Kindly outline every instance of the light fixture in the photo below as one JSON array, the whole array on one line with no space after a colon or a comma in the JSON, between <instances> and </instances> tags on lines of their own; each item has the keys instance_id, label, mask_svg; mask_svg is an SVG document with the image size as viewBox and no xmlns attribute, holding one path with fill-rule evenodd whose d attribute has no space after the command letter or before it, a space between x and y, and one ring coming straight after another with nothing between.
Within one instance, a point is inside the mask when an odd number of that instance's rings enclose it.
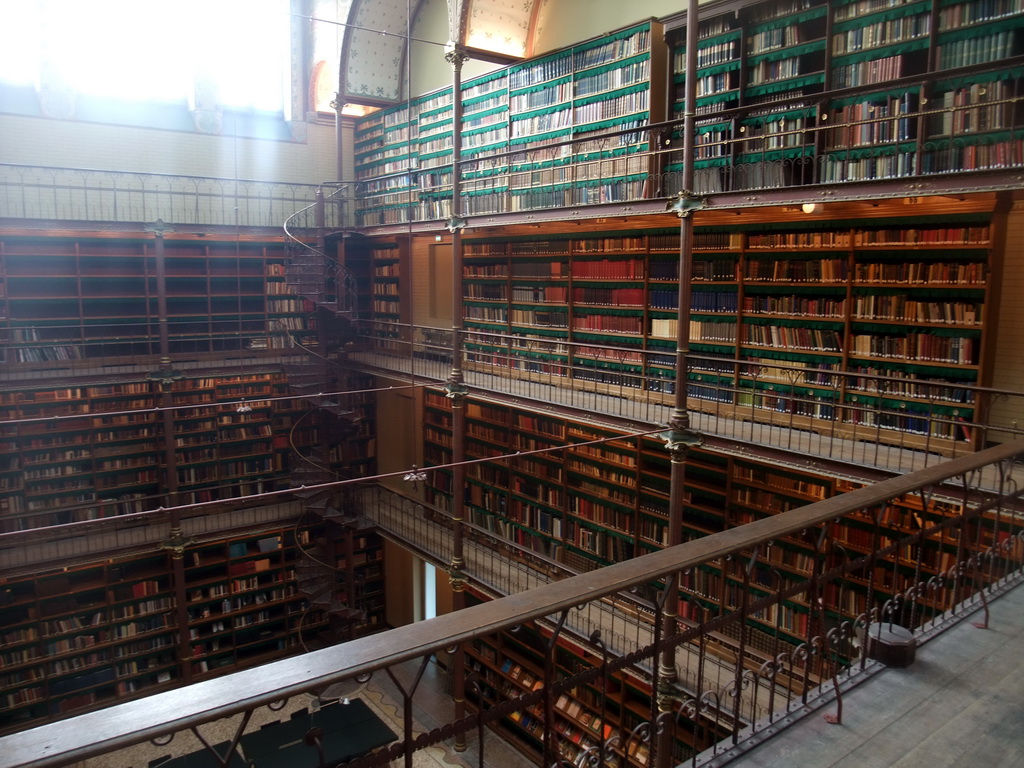
<instances>
[{"instance_id":1,"label":"light fixture","mask_svg":"<svg viewBox=\"0 0 1024 768\"><path fill-rule=\"evenodd\" d=\"M448 230L453 233L466 227L466 219L461 217L452 216L447 219L445 226Z\"/></svg>"},{"instance_id":2,"label":"light fixture","mask_svg":"<svg viewBox=\"0 0 1024 768\"><path fill-rule=\"evenodd\" d=\"M411 467L411 471L407 473L403 476L403 480L407 482L411 482L415 484L426 479L426 472L417 468L415 464Z\"/></svg>"},{"instance_id":3,"label":"light fixture","mask_svg":"<svg viewBox=\"0 0 1024 768\"><path fill-rule=\"evenodd\" d=\"M669 199L666 205L666 211L673 212L680 218L685 218L695 211L704 209L707 204L706 199L686 190L681 190L673 197Z\"/></svg>"},{"instance_id":4,"label":"light fixture","mask_svg":"<svg viewBox=\"0 0 1024 768\"><path fill-rule=\"evenodd\" d=\"M818 204L812 202L802 204L801 209L805 214L810 214L814 213L819 210Z\"/></svg>"},{"instance_id":5,"label":"light fixture","mask_svg":"<svg viewBox=\"0 0 1024 768\"><path fill-rule=\"evenodd\" d=\"M667 451L685 450L702 444L703 440L702 436L692 430L686 429L672 429L658 434L665 442Z\"/></svg>"},{"instance_id":6,"label":"light fixture","mask_svg":"<svg viewBox=\"0 0 1024 768\"><path fill-rule=\"evenodd\" d=\"M244 398L237 407L236 410L237 413L249 413L253 410L251 406L247 404Z\"/></svg>"}]
</instances>

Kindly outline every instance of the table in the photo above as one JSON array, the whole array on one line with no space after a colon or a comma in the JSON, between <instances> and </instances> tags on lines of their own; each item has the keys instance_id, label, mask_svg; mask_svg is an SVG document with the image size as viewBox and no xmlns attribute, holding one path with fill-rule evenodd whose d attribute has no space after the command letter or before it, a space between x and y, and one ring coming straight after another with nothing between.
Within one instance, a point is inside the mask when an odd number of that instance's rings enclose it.
<instances>
[{"instance_id":1,"label":"table","mask_svg":"<svg viewBox=\"0 0 1024 768\"><path fill-rule=\"evenodd\" d=\"M149 768L222 768L220 764L207 749L203 748L189 754L177 757L158 758L149 762ZM246 768L247 765L236 749L232 754L228 764L229 768ZM219 754L224 755L231 743L225 741L213 746Z\"/></svg>"},{"instance_id":2,"label":"table","mask_svg":"<svg viewBox=\"0 0 1024 768\"><path fill-rule=\"evenodd\" d=\"M319 727L324 732L321 740L327 764L335 764L366 753L398 738L361 699L352 699L349 704L330 704L313 713L301 713L289 720L270 724L254 732L242 735L241 742L245 754L255 768L315 768L320 764L317 748L305 744L305 735L313 727Z\"/></svg>"}]
</instances>

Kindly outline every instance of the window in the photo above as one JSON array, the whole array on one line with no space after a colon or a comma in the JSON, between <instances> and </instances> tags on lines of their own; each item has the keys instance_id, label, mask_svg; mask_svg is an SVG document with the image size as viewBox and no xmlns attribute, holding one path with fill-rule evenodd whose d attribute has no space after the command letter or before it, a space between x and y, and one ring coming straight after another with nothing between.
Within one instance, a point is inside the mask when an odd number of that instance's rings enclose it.
<instances>
[{"instance_id":1,"label":"window","mask_svg":"<svg viewBox=\"0 0 1024 768\"><path fill-rule=\"evenodd\" d=\"M178 103L209 108L244 109L283 113L288 105L290 20L288 0L180 0L172 5L134 0L92 0L86 3L63 0L25 0L0 4L0 80L9 84L70 91L78 95L123 100Z\"/></svg>"}]
</instances>

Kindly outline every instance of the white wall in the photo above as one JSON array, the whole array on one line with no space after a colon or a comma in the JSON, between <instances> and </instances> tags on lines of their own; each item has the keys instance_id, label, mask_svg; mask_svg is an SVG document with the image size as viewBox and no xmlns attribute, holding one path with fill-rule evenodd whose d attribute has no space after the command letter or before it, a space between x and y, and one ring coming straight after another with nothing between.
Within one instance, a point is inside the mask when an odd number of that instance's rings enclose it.
<instances>
[{"instance_id":1,"label":"white wall","mask_svg":"<svg viewBox=\"0 0 1024 768\"><path fill-rule=\"evenodd\" d=\"M411 34L415 39L441 43L441 45L419 42L413 43L411 47L412 52L411 85L410 92L414 97L452 85L452 68L444 59L443 45L449 36L446 0L428 0L417 14ZM500 65L471 60L462 67L462 80L468 80L498 68Z\"/></svg>"},{"instance_id":2,"label":"white wall","mask_svg":"<svg viewBox=\"0 0 1024 768\"><path fill-rule=\"evenodd\" d=\"M0 162L20 164L237 178L313 184L336 177L336 142L334 126L301 123L296 126L307 135L300 141L277 141L209 135L189 132L98 124L38 117L28 117L0 114Z\"/></svg>"},{"instance_id":3,"label":"white wall","mask_svg":"<svg viewBox=\"0 0 1024 768\"><path fill-rule=\"evenodd\" d=\"M682 0L642 0L638 2L624 2L620 0L537 0L541 5L537 19L537 38L535 42L534 55L562 48L650 18L659 18L684 11L686 3Z\"/></svg>"}]
</instances>

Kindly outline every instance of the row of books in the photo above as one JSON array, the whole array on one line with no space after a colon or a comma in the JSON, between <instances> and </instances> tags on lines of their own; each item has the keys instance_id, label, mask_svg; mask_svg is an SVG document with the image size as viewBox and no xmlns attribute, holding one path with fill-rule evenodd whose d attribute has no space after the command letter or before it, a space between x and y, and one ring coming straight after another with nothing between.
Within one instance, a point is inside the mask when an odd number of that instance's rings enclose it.
<instances>
[{"instance_id":1,"label":"row of books","mask_svg":"<svg viewBox=\"0 0 1024 768\"><path fill-rule=\"evenodd\" d=\"M901 54L852 64L834 67L832 71L832 87L836 89L855 87L900 78L903 74L904 56Z\"/></svg>"},{"instance_id":2,"label":"row of books","mask_svg":"<svg viewBox=\"0 0 1024 768\"><path fill-rule=\"evenodd\" d=\"M921 379L917 375L900 370L874 366L852 366L850 371L862 375L849 380L848 387L857 391L894 396L970 404L973 400L973 393L964 387L962 382L938 379Z\"/></svg>"},{"instance_id":3,"label":"row of books","mask_svg":"<svg viewBox=\"0 0 1024 768\"><path fill-rule=\"evenodd\" d=\"M851 2L842 4L837 6L834 10L834 21L842 21L856 18L890 8L896 7L904 4L904 0L854 0Z\"/></svg>"},{"instance_id":4,"label":"row of books","mask_svg":"<svg viewBox=\"0 0 1024 768\"><path fill-rule=\"evenodd\" d=\"M864 26L847 30L833 36L832 43L832 54L838 55L876 48L927 36L930 32L931 14L926 11L920 14L875 22Z\"/></svg>"},{"instance_id":5,"label":"row of books","mask_svg":"<svg viewBox=\"0 0 1024 768\"><path fill-rule=\"evenodd\" d=\"M907 92L899 97L890 97L885 100L874 99L845 106L833 112L832 119L836 126L827 132L829 147L867 146L884 142L907 141L916 137L917 120L898 116L913 114L917 109L917 93Z\"/></svg>"},{"instance_id":6,"label":"row of books","mask_svg":"<svg viewBox=\"0 0 1024 768\"><path fill-rule=\"evenodd\" d=\"M739 55L739 40L735 38L705 46L698 46L697 65L698 69L709 67L738 59ZM685 47L674 50L673 57L673 72L680 74L685 73L686 55Z\"/></svg>"},{"instance_id":7,"label":"row of books","mask_svg":"<svg viewBox=\"0 0 1024 768\"><path fill-rule=\"evenodd\" d=\"M540 61L534 63L514 67L509 71L508 88L512 91L543 83L558 78L572 75L574 71L574 64L571 52L566 52L562 55L553 57L546 57Z\"/></svg>"},{"instance_id":8,"label":"row of books","mask_svg":"<svg viewBox=\"0 0 1024 768\"><path fill-rule=\"evenodd\" d=\"M543 108L569 101L573 94L573 85L571 80L567 79L561 82L552 83L547 87L540 90L529 90L511 95L509 99L509 113L516 114L535 109Z\"/></svg>"},{"instance_id":9,"label":"row of books","mask_svg":"<svg viewBox=\"0 0 1024 768\"><path fill-rule=\"evenodd\" d=\"M571 326L573 330L582 331L595 331L638 335L643 333L643 318L630 316L593 314L595 315L578 315L573 317Z\"/></svg>"},{"instance_id":10,"label":"row of books","mask_svg":"<svg viewBox=\"0 0 1024 768\"><path fill-rule=\"evenodd\" d=\"M827 297L792 295L748 294L743 299L743 312L754 314L770 314L800 316L841 318L845 316L846 300ZM724 294L732 298L735 305L735 294Z\"/></svg>"},{"instance_id":11,"label":"row of books","mask_svg":"<svg viewBox=\"0 0 1024 768\"><path fill-rule=\"evenodd\" d=\"M647 81L650 74L650 61L648 57L642 60L632 62L616 68L577 78L574 83L575 98L579 98Z\"/></svg>"},{"instance_id":12,"label":"row of books","mask_svg":"<svg viewBox=\"0 0 1024 768\"><path fill-rule=\"evenodd\" d=\"M741 343L813 351L838 353L842 351L842 335L838 330L772 325L760 325L742 324L740 338Z\"/></svg>"},{"instance_id":13,"label":"row of books","mask_svg":"<svg viewBox=\"0 0 1024 768\"><path fill-rule=\"evenodd\" d=\"M645 111L648 109L650 93L647 89L593 102L583 105L578 105L573 108L573 120L576 125L581 125Z\"/></svg>"},{"instance_id":14,"label":"row of books","mask_svg":"<svg viewBox=\"0 0 1024 768\"><path fill-rule=\"evenodd\" d=\"M580 49L575 50L573 54L573 65L576 71L636 55L650 49L651 39L650 28L644 27L628 37L617 39Z\"/></svg>"},{"instance_id":15,"label":"row of books","mask_svg":"<svg viewBox=\"0 0 1024 768\"><path fill-rule=\"evenodd\" d=\"M905 295L857 295L854 304L854 315L859 319L878 319L909 322L922 322L967 325L976 325L981 323L981 304L952 301L931 301L915 300Z\"/></svg>"},{"instance_id":16,"label":"row of books","mask_svg":"<svg viewBox=\"0 0 1024 768\"><path fill-rule=\"evenodd\" d=\"M909 333L904 336L893 336L855 333L852 337L852 350L854 354L875 357L906 359L966 365L976 364L977 340L973 338L938 336L921 333Z\"/></svg>"},{"instance_id":17,"label":"row of books","mask_svg":"<svg viewBox=\"0 0 1024 768\"><path fill-rule=\"evenodd\" d=\"M1024 13L1024 3L1020 0L973 0L952 4L948 4L939 9L939 29L944 31Z\"/></svg>"},{"instance_id":18,"label":"row of books","mask_svg":"<svg viewBox=\"0 0 1024 768\"><path fill-rule=\"evenodd\" d=\"M838 154L831 154L827 156L823 174L823 181L834 182L887 179L917 175L917 157L913 151L901 151L896 154L865 157L857 159ZM942 162L937 162L936 166L941 166Z\"/></svg>"},{"instance_id":19,"label":"row of books","mask_svg":"<svg viewBox=\"0 0 1024 768\"><path fill-rule=\"evenodd\" d=\"M970 170L993 169L1014 167L1024 162L1024 140L1014 139L988 144L984 143L975 145L963 146L952 145L948 140L936 148L928 148L922 153L921 170L923 174L956 172L960 170Z\"/></svg>"},{"instance_id":20,"label":"row of books","mask_svg":"<svg viewBox=\"0 0 1024 768\"><path fill-rule=\"evenodd\" d=\"M748 36L746 40L746 51L748 55L757 55L771 51L796 45L801 42L801 28L796 24L769 28Z\"/></svg>"},{"instance_id":21,"label":"row of books","mask_svg":"<svg viewBox=\"0 0 1024 768\"><path fill-rule=\"evenodd\" d=\"M744 262L744 279L753 282L840 283L846 282L848 275L848 262L844 259L814 259L774 260L751 259ZM777 247L786 247L780 243Z\"/></svg>"},{"instance_id":22,"label":"row of books","mask_svg":"<svg viewBox=\"0 0 1024 768\"><path fill-rule=\"evenodd\" d=\"M573 302L577 304L640 307L645 306L644 288L610 288L576 287L572 293Z\"/></svg>"},{"instance_id":23,"label":"row of books","mask_svg":"<svg viewBox=\"0 0 1024 768\"><path fill-rule=\"evenodd\" d=\"M1013 98L1012 89L1006 81L996 81L989 83L973 85L959 89L948 91L942 94L942 103L941 124L932 132L945 135L983 132L1003 129L1012 125L1012 106L1008 101Z\"/></svg>"},{"instance_id":24,"label":"row of books","mask_svg":"<svg viewBox=\"0 0 1024 768\"><path fill-rule=\"evenodd\" d=\"M939 44L938 49L938 60L940 69L960 67L1000 60L1012 56L1017 52L1016 41L1016 31L1012 29L1006 29L984 37L970 38Z\"/></svg>"},{"instance_id":25,"label":"row of books","mask_svg":"<svg viewBox=\"0 0 1024 768\"><path fill-rule=\"evenodd\" d=\"M574 495L569 498L569 512L583 519L598 523L605 527L615 530L629 536L634 526L634 515L617 508L595 502L590 499ZM627 499L620 503L632 505Z\"/></svg>"}]
</instances>

